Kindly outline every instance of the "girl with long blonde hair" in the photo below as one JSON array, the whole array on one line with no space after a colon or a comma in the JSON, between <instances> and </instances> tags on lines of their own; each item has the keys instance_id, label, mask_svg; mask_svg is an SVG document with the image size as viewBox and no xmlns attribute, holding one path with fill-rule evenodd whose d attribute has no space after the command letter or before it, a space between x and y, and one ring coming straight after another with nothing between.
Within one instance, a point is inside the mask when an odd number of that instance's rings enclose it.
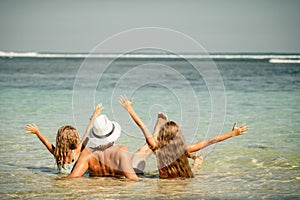
<instances>
[{"instance_id":1,"label":"girl with long blonde hair","mask_svg":"<svg viewBox=\"0 0 300 200\"><path fill-rule=\"evenodd\" d=\"M80 154L86 146L88 142L88 137L89 132L93 125L95 118L99 116L101 112L102 108L102 104L98 104L95 109L91 117L85 133L81 141L77 129L69 125L65 125L59 128L56 137L56 147L50 142L48 140L39 130L38 126L35 124L29 124L24 127L30 134L35 134L46 147L53 156L54 156L59 172L64 173L70 173L72 170Z\"/></svg>"},{"instance_id":2,"label":"girl with long blonde hair","mask_svg":"<svg viewBox=\"0 0 300 200\"><path fill-rule=\"evenodd\" d=\"M175 122L171 121L167 121L167 117L163 117L166 119L166 122L162 124L159 130L158 134L151 134L147 127L135 112L132 106L133 100L128 101L128 99L124 96L120 96L120 103L128 112L132 118L142 131L149 147L153 151L156 156L158 165L159 175L160 178L176 178L181 177L190 178L194 177L193 173L188 161L188 157L192 157L192 153L204 148L212 144L217 143L230 138L234 136L242 135L247 131L249 127L244 124L239 127L234 123L232 131L215 137L192 144L186 144L184 137L179 126Z\"/></svg>"}]
</instances>

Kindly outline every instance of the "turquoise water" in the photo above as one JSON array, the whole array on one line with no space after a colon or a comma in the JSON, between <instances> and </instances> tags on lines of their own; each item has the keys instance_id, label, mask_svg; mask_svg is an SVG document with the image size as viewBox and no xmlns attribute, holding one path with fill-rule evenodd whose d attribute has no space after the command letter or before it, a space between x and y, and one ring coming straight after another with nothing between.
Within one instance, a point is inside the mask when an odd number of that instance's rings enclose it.
<instances>
[{"instance_id":1,"label":"turquoise water","mask_svg":"<svg viewBox=\"0 0 300 200\"><path fill-rule=\"evenodd\" d=\"M60 198L64 196L77 199L96 198L118 199L123 198L186 198L203 199L218 198L232 199L251 198L261 198L282 199L299 198L300 175L300 103L300 63L270 63L268 59L216 59L214 62L218 68L223 81L226 95L224 121L220 121L222 132L230 131L234 121L241 123L245 122L251 127L247 134L224 141L201 153L204 157L204 163L194 179L182 180L158 180L155 160L153 156L148 160L145 179L136 183L124 179L104 178L83 178L68 180L61 180L56 172L55 161L35 135L25 134L24 125L28 123L37 123L42 133L54 143L57 129L64 124L76 125L80 132L83 132L94 105L98 102L103 102L104 108L103 112L121 124L123 133L117 144L125 144L133 154L144 142L141 133L130 119L128 115L117 103L117 98L120 93L135 98L134 108L149 126L153 126L157 111L161 110L167 113L170 119L177 121L182 127L188 143L215 135L207 132L210 126L215 127L211 122L212 111L211 91L207 88L202 76L186 61L173 59L120 59L111 64L96 83L94 91L88 85L93 79L88 72L85 78L87 89L74 91L74 84L83 60L74 58L0 58L0 135L1 139L0 150L1 157L0 162L0 193L2 198ZM106 59L93 59L96 67ZM222 97L222 89L214 92ZM223 117L221 104L219 120ZM208 61L195 60L203 65ZM76 92L83 96L76 100ZM184 99L180 99L182 95L186 95Z\"/></svg>"}]
</instances>

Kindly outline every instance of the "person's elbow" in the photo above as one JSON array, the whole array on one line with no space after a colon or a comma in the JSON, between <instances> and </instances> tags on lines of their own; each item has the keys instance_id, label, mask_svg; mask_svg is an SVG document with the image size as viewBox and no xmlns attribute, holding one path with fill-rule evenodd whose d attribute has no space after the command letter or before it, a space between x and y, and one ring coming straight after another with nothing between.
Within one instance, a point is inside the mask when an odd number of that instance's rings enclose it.
<instances>
[{"instance_id":1,"label":"person's elbow","mask_svg":"<svg viewBox=\"0 0 300 200\"><path fill-rule=\"evenodd\" d=\"M76 178L70 174L69 175L64 178Z\"/></svg>"},{"instance_id":2,"label":"person's elbow","mask_svg":"<svg viewBox=\"0 0 300 200\"><path fill-rule=\"evenodd\" d=\"M137 181L142 180L137 176L129 179L133 181Z\"/></svg>"},{"instance_id":3,"label":"person's elbow","mask_svg":"<svg viewBox=\"0 0 300 200\"><path fill-rule=\"evenodd\" d=\"M154 149L156 147L156 143L153 137L151 136L147 138L146 137L146 141L150 149Z\"/></svg>"},{"instance_id":4,"label":"person's elbow","mask_svg":"<svg viewBox=\"0 0 300 200\"><path fill-rule=\"evenodd\" d=\"M127 173L125 176L126 178L133 181L137 181L141 179L134 173Z\"/></svg>"},{"instance_id":5,"label":"person's elbow","mask_svg":"<svg viewBox=\"0 0 300 200\"><path fill-rule=\"evenodd\" d=\"M188 153L192 153L196 151L197 151L196 145L195 144L191 144L187 146L186 151Z\"/></svg>"},{"instance_id":6,"label":"person's elbow","mask_svg":"<svg viewBox=\"0 0 300 200\"><path fill-rule=\"evenodd\" d=\"M71 173L67 176L65 177L68 178L76 178L80 177L80 176L73 174L75 173Z\"/></svg>"}]
</instances>

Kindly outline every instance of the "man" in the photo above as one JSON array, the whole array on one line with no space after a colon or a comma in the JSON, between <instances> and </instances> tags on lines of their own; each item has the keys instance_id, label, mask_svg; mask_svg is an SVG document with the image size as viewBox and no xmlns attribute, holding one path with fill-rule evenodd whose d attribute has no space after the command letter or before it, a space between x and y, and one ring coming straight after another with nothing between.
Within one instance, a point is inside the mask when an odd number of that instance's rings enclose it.
<instances>
[{"instance_id":1,"label":"man","mask_svg":"<svg viewBox=\"0 0 300 200\"><path fill-rule=\"evenodd\" d=\"M71 173L66 177L68 178L81 177L87 171L89 171L89 175L95 177L115 177L124 176L129 179L134 180L139 180L138 176L135 173L132 166L130 154L126 146L113 146L114 142L119 138L121 131L120 125L116 122L110 121L105 115L101 115L95 119L94 125L89 134L89 139L94 145L95 143L95 148L87 148L81 153L79 158Z\"/></svg>"}]
</instances>

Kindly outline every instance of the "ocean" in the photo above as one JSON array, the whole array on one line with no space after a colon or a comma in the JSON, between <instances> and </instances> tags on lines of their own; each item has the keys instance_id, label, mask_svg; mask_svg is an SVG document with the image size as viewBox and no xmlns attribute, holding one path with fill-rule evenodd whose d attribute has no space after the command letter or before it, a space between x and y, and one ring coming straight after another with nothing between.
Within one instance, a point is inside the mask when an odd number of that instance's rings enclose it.
<instances>
[{"instance_id":1,"label":"ocean","mask_svg":"<svg viewBox=\"0 0 300 200\"><path fill-rule=\"evenodd\" d=\"M22 198L27 199L52 199L65 198L84 199L88 198L119 199L232 199L252 198L257 199L300 199L300 125L300 54L248 53L199 55L195 54L185 54L181 55L141 53L123 55L113 54L92 55L73 53L33 53L0 52L0 130L1 144L0 175L1 179L0 194L2 199ZM76 126L82 135L95 105L99 102L103 103L104 108L102 112L112 120L118 121L122 128L122 134L116 144L127 146L132 154L145 143L141 133L124 109L118 103L118 97L122 94L134 99L133 107L152 131L158 110L165 112L171 120L176 121L181 127L188 144L230 131L234 122L241 124L245 122L250 128L246 134L229 139L198 152L204 157L204 163L192 179L159 180L155 160L153 155L147 161L145 177L142 181L134 182L125 179L109 178L90 178L86 176L69 180L61 179L62 175L58 174L55 165L55 160L35 135L26 134L24 126L29 123L36 123L49 141L55 143L56 132L60 126L68 124Z\"/></svg>"}]
</instances>

